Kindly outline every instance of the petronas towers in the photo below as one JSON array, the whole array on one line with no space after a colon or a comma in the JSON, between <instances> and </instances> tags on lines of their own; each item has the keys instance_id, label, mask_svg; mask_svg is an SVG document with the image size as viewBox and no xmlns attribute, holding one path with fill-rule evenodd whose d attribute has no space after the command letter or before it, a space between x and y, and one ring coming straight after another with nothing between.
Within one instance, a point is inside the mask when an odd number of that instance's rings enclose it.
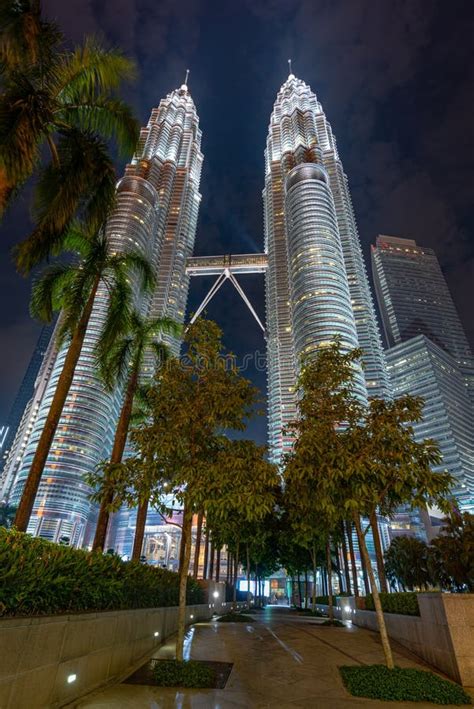
<instances>
[{"instance_id":1,"label":"petronas towers","mask_svg":"<svg viewBox=\"0 0 474 709\"><path fill-rule=\"evenodd\" d=\"M265 156L265 183L263 193L266 266L266 317L269 445L271 458L277 462L292 443L282 431L296 413L295 385L300 359L339 335L344 348L359 346L364 350L364 367L357 372L357 392L364 402L371 396L389 396L382 346L359 240L347 182L331 129L320 103L309 87L291 73L278 92L270 120ZM141 304L142 311L156 317L165 315L184 322L189 283L186 265L193 251L201 195L199 189L203 157L198 116L188 87L184 84L161 101L142 130L137 151L117 186L117 205L107 227L115 249L139 248L149 259L155 272L157 285L154 294ZM55 541L65 536L75 546L89 545L95 514L83 476L108 456L123 393L107 394L94 372L93 349L104 315L105 303L98 298L73 383L48 459L28 531ZM61 368L65 352L56 352L52 343L37 380L35 393L25 413L0 482L0 497L6 493L14 505L19 499ZM176 355L179 351L179 342L171 342Z\"/></svg>"}]
</instances>

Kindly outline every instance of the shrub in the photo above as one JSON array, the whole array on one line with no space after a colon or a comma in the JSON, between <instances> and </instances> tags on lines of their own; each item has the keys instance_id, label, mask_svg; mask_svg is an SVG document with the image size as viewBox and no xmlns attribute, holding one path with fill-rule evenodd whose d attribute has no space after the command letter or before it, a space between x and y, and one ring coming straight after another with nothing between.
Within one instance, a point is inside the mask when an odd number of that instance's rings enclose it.
<instances>
[{"instance_id":1,"label":"shrub","mask_svg":"<svg viewBox=\"0 0 474 709\"><path fill-rule=\"evenodd\" d=\"M160 660L154 666L152 671L154 680L158 685L168 687L207 688L211 688L215 687L216 679L215 671L209 666L197 661L192 661Z\"/></svg>"},{"instance_id":2,"label":"shrub","mask_svg":"<svg viewBox=\"0 0 474 709\"><path fill-rule=\"evenodd\" d=\"M178 577L176 573L135 562L124 562L118 556L95 553L55 544L17 531L0 528L0 567L2 571L0 579L0 615L32 615L169 606L178 605ZM204 597L202 589L194 580L189 579L187 598L189 604L203 603Z\"/></svg>"},{"instance_id":3,"label":"shrub","mask_svg":"<svg viewBox=\"0 0 474 709\"><path fill-rule=\"evenodd\" d=\"M382 665L370 665L366 666L341 666L339 670L344 684L348 691L354 696L391 701L421 701L444 705L455 704L472 704L472 699L461 687L430 672L411 668L395 668L391 670Z\"/></svg>"},{"instance_id":4,"label":"shrub","mask_svg":"<svg viewBox=\"0 0 474 709\"><path fill-rule=\"evenodd\" d=\"M242 614L236 613L231 612L219 617L217 622L254 622L254 619L250 616Z\"/></svg>"},{"instance_id":5,"label":"shrub","mask_svg":"<svg viewBox=\"0 0 474 709\"><path fill-rule=\"evenodd\" d=\"M420 614L418 605L417 594L412 592L408 592L404 593L379 593L383 611L389 613L395 613L416 616ZM372 594L370 594L365 597L365 606L366 610L375 610Z\"/></svg>"},{"instance_id":6,"label":"shrub","mask_svg":"<svg viewBox=\"0 0 474 709\"><path fill-rule=\"evenodd\" d=\"M321 596L317 596L315 600L316 600L316 604L327 605L329 605L329 598L326 594ZM343 597L350 596L351 594L344 592L343 593L337 594L333 594L333 601L334 607L336 604L336 599L339 597Z\"/></svg>"}]
</instances>

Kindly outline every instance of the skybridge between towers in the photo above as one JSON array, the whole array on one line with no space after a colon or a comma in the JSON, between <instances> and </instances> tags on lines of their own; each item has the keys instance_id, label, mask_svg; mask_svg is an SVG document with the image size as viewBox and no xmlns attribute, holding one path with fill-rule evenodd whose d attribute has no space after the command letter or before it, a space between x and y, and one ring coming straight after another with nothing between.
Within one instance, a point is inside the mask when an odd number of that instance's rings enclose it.
<instances>
[{"instance_id":1,"label":"skybridge between towers","mask_svg":"<svg viewBox=\"0 0 474 709\"><path fill-rule=\"evenodd\" d=\"M265 335L265 328L247 296L236 277L238 275L265 273L268 267L268 255L260 253L261 254L251 254L191 257L187 259L186 272L188 276L217 276L216 280L191 319L191 324L195 321L207 306L226 280L230 281L241 297Z\"/></svg>"}]
</instances>

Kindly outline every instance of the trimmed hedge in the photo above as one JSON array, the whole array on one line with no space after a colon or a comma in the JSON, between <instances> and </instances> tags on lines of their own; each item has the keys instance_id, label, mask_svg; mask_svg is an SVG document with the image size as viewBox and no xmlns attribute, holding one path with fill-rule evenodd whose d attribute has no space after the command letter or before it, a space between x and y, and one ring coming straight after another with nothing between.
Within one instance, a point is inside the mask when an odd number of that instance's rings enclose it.
<instances>
[{"instance_id":1,"label":"trimmed hedge","mask_svg":"<svg viewBox=\"0 0 474 709\"><path fill-rule=\"evenodd\" d=\"M418 616L420 615L417 597L417 594L412 592L388 593L381 592L380 594L381 603L383 611L387 613L395 613L405 615ZM365 596L365 606L366 610L375 610L372 594Z\"/></svg>"},{"instance_id":2,"label":"trimmed hedge","mask_svg":"<svg viewBox=\"0 0 474 709\"><path fill-rule=\"evenodd\" d=\"M326 594L321 596L317 596L315 600L316 600L316 604L325 605L329 605L329 598ZM351 595L343 591L343 593L337 594L333 594L333 605L336 606L336 601L338 597L347 597Z\"/></svg>"},{"instance_id":3,"label":"trimmed hedge","mask_svg":"<svg viewBox=\"0 0 474 709\"><path fill-rule=\"evenodd\" d=\"M148 608L178 605L178 574L170 571L135 562L124 562L117 556L90 552L56 544L10 529L0 528L0 616L53 614L91 611ZM204 592L197 582L189 577L188 582L187 602L192 605L204 603Z\"/></svg>"},{"instance_id":4,"label":"trimmed hedge","mask_svg":"<svg viewBox=\"0 0 474 709\"><path fill-rule=\"evenodd\" d=\"M344 684L350 694L354 696L391 701L397 701L430 702L442 705L464 705L472 703L472 698L458 685L428 671L419 670L414 668L402 668L396 667L391 670L382 665L369 665L367 666L340 666L339 670Z\"/></svg>"}]
</instances>

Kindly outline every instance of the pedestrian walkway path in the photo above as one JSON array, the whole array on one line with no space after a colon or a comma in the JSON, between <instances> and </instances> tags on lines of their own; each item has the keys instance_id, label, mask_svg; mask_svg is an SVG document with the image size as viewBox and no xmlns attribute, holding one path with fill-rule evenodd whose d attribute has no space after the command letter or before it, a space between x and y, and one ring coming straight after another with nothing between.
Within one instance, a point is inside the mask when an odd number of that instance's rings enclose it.
<instances>
[{"instance_id":1,"label":"pedestrian walkway path","mask_svg":"<svg viewBox=\"0 0 474 709\"><path fill-rule=\"evenodd\" d=\"M254 616L255 622L250 624L198 623L189 629L186 644L186 658L235 663L225 689L219 690L193 690L150 687L122 684L101 691L76 705L82 709L126 709L130 708L169 709L268 709L351 709L357 707L369 707L373 709L431 709L437 705L421 703L384 702L351 697L342 684L337 667L341 665L383 663L383 654L378 634L354 627L337 628L321 626L318 619L299 617L283 608L270 608ZM395 655L396 665L428 669L423 663L401 647L396 646ZM173 657L173 638L155 653L155 657Z\"/></svg>"}]
</instances>

